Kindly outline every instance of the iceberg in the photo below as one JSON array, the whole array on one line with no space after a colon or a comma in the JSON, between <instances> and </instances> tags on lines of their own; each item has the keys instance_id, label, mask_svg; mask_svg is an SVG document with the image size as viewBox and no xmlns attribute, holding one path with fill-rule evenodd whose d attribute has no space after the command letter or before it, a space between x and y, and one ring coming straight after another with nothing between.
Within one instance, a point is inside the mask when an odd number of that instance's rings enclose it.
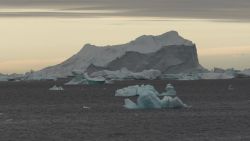
<instances>
[{"instance_id":1,"label":"iceberg","mask_svg":"<svg viewBox=\"0 0 250 141\"><path fill-rule=\"evenodd\" d=\"M138 96L144 93L145 92L150 91L157 95L159 95L159 94L152 85L144 85L138 86L140 85L133 85L135 86L130 86L120 89L115 92L115 96L127 97L134 96Z\"/></svg>"},{"instance_id":2,"label":"iceberg","mask_svg":"<svg viewBox=\"0 0 250 141\"><path fill-rule=\"evenodd\" d=\"M128 109L158 109L162 108L161 100L158 98L155 92L150 90L144 89L139 93L139 96L137 100L137 104L130 100L131 99L126 99L124 100L125 104L124 107Z\"/></svg>"},{"instance_id":3,"label":"iceberg","mask_svg":"<svg viewBox=\"0 0 250 141\"><path fill-rule=\"evenodd\" d=\"M250 69L245 69L239 72L237 73L239 74L237 74L239 78L249 78L250 76Z\"/></svg>"},{"instance_id":4,"label":"iceberg","mask_svg":"<svg viewBox=\"0 0 250 141\"><path fill-rule=\"evenodd\" d=\"M172 84L167 84L166 89L165 87L166 92L164 92L161 94L159 95L162 96L170 96L175 97L176 96L176 92L174 86L173 88Z\"/></svg>"},{"instance_id":5,"label":"iceberg","mask_svg":"<svg viewBox=\"0 0 250 141\"><path fill-rule=\"evenodd\" d=\"M246 73L241 72L232 68L233 69L228 69L224 70L219 68L214 68L214 70L212 71L194 72L190 73L186 73L170 74L163 74L161 77L161 79L166 80L164 79L177 80L198 80L217 79L232 79L238 77L246 76ZM247 72L246 70L245 72Z\"/></svg>"},{"instance_id":6,"label":"iceberg","mask_svg":"<svg viewBox=\"0 0 250 141\"><path fill-rule=\"evenodd\" d=\"M139 92L138 89L138 88L142 88L140 86L136 85L137 86L132 86L125 88L126 89L133 90L131 91L123 91L125 90L119 92L124 92L124 94L119 93L119 96L130 96L139 95L139 97L137 99L137 103L136 103L129 99L128 98L124 100L124 104L125 103L123 106L128 109L152 109L171 108L186 108L188 107L181 99L176 96L176 92L174 88L171 84L168 84L166 87L166 92L160 94L161 96L165 96L161 99L159 98L159 94L155 89L139 89ZM133 88L137 88L137 89L133 89ZM131 92L132 94L128 93ZM116 96L118 95L117 93Z\"/></svg>"},{"instance_id":7,"label":"iceberg","mask_svg":"<svg viewBox=\"0 0 250 141\"><path fill-rule=\"evenodd\" d=\"M87 44L77 53L68 59L61 63L57 65L45 68L39 71L34 72L30 77L48 78L53 77L59 78L66 77L71 75L72 70L80 70L83 72L88 72L89 74L96 71L105 70L109 70L113 71L122 69L124 67L133 72L140 72L147 69L153 69L158 70L162 72L164 71L169 72L180 72L201 69L201 67L198 61L197 53L195 44L193 42L183 38L175 31L170 31L160 35L156 36L148 35L144 35L137 38L127 43L119 45L107 46L98 46ZM95 66L95 70L89 69L91 66Z\"/></svg>"},{"instance_id":8,"label":"iceberg","mask_svg":"<svg viewBox=\"0 0 250 141\"><path fill-rule=\"evenodd\" d=\"M56 81L57 79L57 77L45 75L45 76L38 74L40 75L35 75L35 73L32 69L30 72L26 72L23 77L23 80L38 80L36 81L45 80L51 80Z\"/></svg>"},{"instance_id":9,"label":"iceberg","mask_svg":"<svg viewBox=\"0 0 250 141\"><path fill-rule=\"evenodd\" d=\"M81 76L75 76L73 79L66 83L64 84L67 85L77 85L88 84L86 79Z\"/></svg>"},{"instance_id":10,"label":"iceberg","mask_svg":"<svg viewBox=\"0 0 250 141\"><path fill-rule=\"evenodd\" d=\"M24 75L20 74L16 74L16 73L8 75L9 74L1 74L0 72L0 82L3 81L18 81L23 80Z\"/></svg>"},{"instance_id":11,"label":"iceberg","mask_svg":"<svg viewBox=\"0 0 250 141\"><path fill-rule=\"evenodd\" d=\"M124 104L125 102L124 106L125 108L130 109L139 109L139 108L136 103L135 103L129 99L128 98L124 100Z\"/></svg>"},{"instance_id":12,"label":"iceberg","mask_svg":"<svg viewBox=\"0 0 250 141\"><path fill-rule=\"evenodd\" d=\"M211 72L209 73L200 73L199 75L201 79L231 79L235 78L235 74L231 73L217 73Z\"/></svg>"},{"instance_id":13,"label":"iceberg","mask_svg":"<svg viewBox=\"0 0 250 141\"><path fill-rule=\"evenodd\" d=\"M6 75L4 75L0 74L0 82L3 81L8 81L9 77Z\"/></svg>"},{"instance_id":14,"label":"iceberg","mask_svg":"<svg viewBox=\"0 0 250 141\"><path fill-rule=\"evenodd\" d=\"M173 80L200 80L201 78L199 75L199 73L180 73L178 74L163 74L161 77L161 79L166 80L164 79Z\"/></svg>"},{"instance_id":15,"label":"iceberg","mask_svg":"<svg viewBox=\"0 0 250 141\"><path fill-rule=\"evenodd\" d=\"M236 77L238 73L238 71L232 68L230 69L222 70L224 69L214 68L215 69L211 72L203 73L199 73L199 77L202 79L232 79Z\"/></svg>"},{"instance_id":16,"label":"iceberg","mask_svg":"<svg viewBox=\"0 0 250 141\"><path fill-rule=\"evenodd\" d=\"M53 91L63 91L64 90L63 87L59 86L58 88L56 85L52 87L48 90Z\"/></svg>"},{"instance_id":17,"label":"iceberg","mask_svg":"<svg viewBox=\"0 0 250 141\"><path fill-rule=\"evenodd\" d=\"M156 95L150 91L145 91L143 94L138 97L137 101L137 105L139 109L150 109L150 108L154 109L158 109L162 108L162 104L160 99L156 96L158 95Z\"/></svg>"},{"instance_id":18,"label":"iceberg","mask_svg":"<svg viewBox=\"0 0 250 141\"><path fill-rule=\"evenodd\" d=\"M96 77L103 77L107 79L116 80L132 79L145 80L151 80L159 78L161 75L161 71L157 70L149 69L151 70L145 70L141 72L132 72L130 71L126 68L122 68L121 70L113 71L105 70L94 72L89 76Z\"/></svg>"},{"instance_id":19,"label":"iceberg","mask_svg":"<svg viewBox=\"0 0 250 141\"><path fill-rule=\"evenodd\" d=\"M106 82L105 78L101 77L97 77L93 78L89 77L88 74L84 73L86 74L73 73L74 77L72 80L64 84L67 85L82 85L87 84L91 85L92 83L92 85L101 84L105 84Z\"/></svg>"},{"instance_id":20,"label":"iceberg","mask_svg":"<svg viewBox=\"0 0 250 141\"><path fill-rule=\"evenodd\" d=\"M89 110L90 108L91 107L85 106L81 107L85 110Z\"/></svg>"},{"instance_id":21,"label":"iceberg","mask_svg":"<svg viewBox=\"0 0 250 141\"><path fill-rule=\"evenodd\" d=\"M186 107L184 108L189 107L185 104L184 104L180 98L176 97L173 98L169 96L164 96L164 97L161 101L162 107L165 108L179 108Z\"/></svg>"},{"instance_id":22,"label":"iceberg","mask_svg":"<svg viewBox=\"0 0 250 141\"><path fill-rule=\"evenodd\" d=\"M100 76L96 77L92 78L94 77L89 77L87 73L85 73L84 76L86 79L88 84L94 84L92 85L99 84L105 84L106 80L106 79Z\"/></svg>"}]
</instances>

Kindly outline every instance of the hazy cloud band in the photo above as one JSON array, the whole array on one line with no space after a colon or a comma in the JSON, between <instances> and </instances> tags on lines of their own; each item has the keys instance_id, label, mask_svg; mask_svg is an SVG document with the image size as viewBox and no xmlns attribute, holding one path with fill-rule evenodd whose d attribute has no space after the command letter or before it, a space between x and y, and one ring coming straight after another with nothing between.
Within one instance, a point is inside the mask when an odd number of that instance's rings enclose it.
<instances>
[{"instance_id":1,"label":"hazy cloud band","mask_svg":"<svg viewBox=\"0 0 250 141\"><path fill-rule=\"evenodd\" d=\"M186 18L209 19L227 19L239 21L250 21L250 0L0 0L0 8L5 9L11 8L22 9L27 8L50 9L54 9L62 11L60 12L33 12L15 12L0 12L0 16L9 17L43 17L41 16L50 17L105 17L109 16L144 17L152 17L175 18ZM106 13L95 12L96 10L110 11L114 11L116 12ZM93 13L85 13L84 10L93 10ZM74 11L77 10L84 12L69 12L70 10Z\"/></svg>"}]
</instances>

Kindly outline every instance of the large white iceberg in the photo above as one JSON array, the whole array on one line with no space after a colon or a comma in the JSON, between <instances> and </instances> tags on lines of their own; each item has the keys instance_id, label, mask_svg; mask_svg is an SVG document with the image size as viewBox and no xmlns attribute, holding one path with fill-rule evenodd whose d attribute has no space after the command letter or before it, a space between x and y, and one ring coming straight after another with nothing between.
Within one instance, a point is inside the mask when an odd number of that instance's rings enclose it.
<instances>
[{"instance_id":1,"label":"large white iceberg","mask_svg":"<svg viewBox=\"0 0 250 141\"><path fill-rule=\"evenodd\" d=\"M124 56L129 52L135 52L144 55L148 54L155 53L163 48L166 48L163 50L170 50L177 53L169 55L173 57L168 60L161 60L167 62L159 64L165 64L166 68L177 65L180 63L185 63L179 59L185 57L181 54L183 49L179 50L179 47L184 49L188 54L193 54L194 59L193 63L198 63L196 58L196 49L195 44L191 41L187 40L182 37L175 31L171 31L158 36L146 35L142 36L128 43L120 45L108 46L98 46L87 44L76 54L70 58L63 62L57 65L43 69L32 74L34 78L39 77L45 78L46 77L66 77L71 75L72 70L79 70L86 71L92 65L100 67L106 67L110 63ZM143 67L149 69L155 67ZM165 49L167 48L174 48L172 49ZM136 60L142 59L141 57Z\"/></svg>"},{"instance_id":2,"label":"large white iceberg","mask_svg":"<svg viewBox=\"0 0 250 141\"><path fill-rule=\"evenodd\" d=\"M173 86L170 84L169 83L166 87L166 90L169 90L169 92L165 92L160 95L165 95L161 100L159 97L159 93L154 89L142 89L139 91L135 91L136 89L134 88L141 88L138 86L133 86L124 89L130 90L134 90L130 92L133 94L129 94L130 91L123 90L119 92L125 92L122 94L119 93L119 96L130 96L139 95L139 97L137 99L137 103L136 103L129 99L128 98L124 100L124 107L128 109L152 109L171 108L178 108L189 107L180 100L176 95L176 93Z\"/></svg>"},{"instance_id":3,"label":"large white iceberg","mask_svg":"<svg viewBox=\"0 0 250 141\"><path fill-rule=\"evenodd\" d=\"M107 79L117 80L132 79L138 79L151 80L159 78L161 76L161 72L158 70L145 70L141 72L137 72L137 73L132 72L125 68L123 68L123 69L115 71L104 70L92 73L90 76L93 77L103 77Z\"/></svg>"}]
</instances>

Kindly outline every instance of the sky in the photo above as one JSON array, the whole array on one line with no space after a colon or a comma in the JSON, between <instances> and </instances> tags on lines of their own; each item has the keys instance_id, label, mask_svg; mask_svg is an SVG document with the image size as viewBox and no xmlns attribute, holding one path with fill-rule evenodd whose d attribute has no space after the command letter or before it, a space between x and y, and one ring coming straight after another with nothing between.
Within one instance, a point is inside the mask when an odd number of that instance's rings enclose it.
<instances>
[{"instance_id":1,"label":"sky","mask_svg":"<svg viewBox=\"0 0 250 141\"><path fill-rule=\"evenodd\" d=\"M38 70L48 66L54 65L63 61L79 51L85 44L89 43L102 46L107 45L123 44L132 40L141 35L159 35L171 30L178 31L181 36L194 42L197 47L200 63L206 68L211 69L214 67L244 69L250 67L250 4L250 0L148 0L0 0L0 73L23 73L31 70Z\"/></svg>"}]
</instances>

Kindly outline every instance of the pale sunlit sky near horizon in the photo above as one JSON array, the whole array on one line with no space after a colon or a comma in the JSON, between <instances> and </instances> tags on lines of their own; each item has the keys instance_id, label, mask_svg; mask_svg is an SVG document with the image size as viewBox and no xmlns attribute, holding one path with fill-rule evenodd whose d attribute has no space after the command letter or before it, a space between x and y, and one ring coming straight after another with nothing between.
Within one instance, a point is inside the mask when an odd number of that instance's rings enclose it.
<instances>
[{"instance_id":1,"label":"pale sunlit sky near horizon","mask_svg":"<svg viewBox=\"0 0 250 141\"><path fill-rule=\"evenodd\" d=\"M102 46L107 45L122 44L130 41L143 34L150 35L159 35L168 31L173 30L178 31L181 36L194 42L197 47L200 63L205 67L209 69L214 67L244 69L245 68L250 68L250 1L244 0L234 1L230 0L156 0L153 2L149 0L129 0L125 1L119 0L74 0L70 1L62 0L53 0L49 1L43 0L0 0L0 73L23 73L32 69L36 70L59 63L70 57L81 49L85 43L89 43Z\"/></svg>"}]
</instances>

